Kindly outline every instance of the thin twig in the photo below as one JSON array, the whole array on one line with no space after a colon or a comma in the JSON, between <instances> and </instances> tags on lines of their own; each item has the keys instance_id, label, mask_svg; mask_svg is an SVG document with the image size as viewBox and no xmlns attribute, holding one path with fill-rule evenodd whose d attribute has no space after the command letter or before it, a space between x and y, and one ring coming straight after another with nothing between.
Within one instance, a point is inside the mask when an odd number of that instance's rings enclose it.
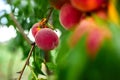
<instances>
[{"instance_id":1,"label":"thin twig","mask_svg":"<svg viewBox=\"0 0 120 80\"><path fill-rule=\"evenodd\" d=\"M14 13L11 13L9 14L11 18L16 25L16 27L17 27L19 31L28 43L29 44L33 43L32 42L27 36L24 32L24 29L22 27L13 14Z\"/></svg>"},{"instance_id":2,"label":"thin twig","mask_svg":"<svg viewBox=\"0 0 120 80\"><path fill-rule=\"evenodd\" d=\"M20 75L18 79L19 80L21 80L21 78L25 69L26 65L27 65L32 54L33 50L35 46L35 43L33 43L29 53L26 61L21 72L20 71Z\"/></svg>"},{"instance_id":3,"label":"thin twig","mask_svg":"<svg viewBox=\"0 0 120 80\"><path fill-rule=\"evenodd\" d=\"M47 17L46 18L46 23L47 23L54 9L55 8L51 7Z\"/></svg>"},{"instance_id":4,"label":"thin twig","mask_svg":"<svg viewBox=\"0 0 120 80\"><path fill-rule=\"evenodd\" d=\"M48 13L47 17L42 19L39 23L40 28L45 28L47 26L45 26L48 22L52 13L52 12L54 8L51 7L49 12ZM53 28L51 27L50 27L51 29Z\"/></svg>"}]
</instances>

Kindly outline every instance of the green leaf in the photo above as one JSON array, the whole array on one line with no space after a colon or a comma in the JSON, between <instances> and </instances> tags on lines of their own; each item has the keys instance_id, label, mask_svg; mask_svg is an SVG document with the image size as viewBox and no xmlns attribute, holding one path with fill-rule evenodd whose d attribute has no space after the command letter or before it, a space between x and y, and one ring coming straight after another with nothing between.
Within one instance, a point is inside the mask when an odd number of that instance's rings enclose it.
<instances>
[{"instance_id":1,"label":"green leaf","mask_svg":"<svg viewBox=\"0 0 120 80\"><path fill-rule=\"evenodd\" d=\"M58 80L80 80L80 79L82 75L83 70L84 72L84 68L86 65L87 61L87 57L85 47L85 37L83 37L79 42L73 49L69 49L69 50L67 53L66 50L65 49L64 54L66 52L66 55L60 58L63 58L61 59L60 60L58 64Z\"/></svg>"},{"instance_id":2,"label":"green leaf","mask_svg":"<svg viewBox=\"0 0 120 80\"><path fill-rule=\"evenodd\" d=\"M112 41L113 45L115 48L117 53L120 55L120 39L119 34L120 36L120 26L116 26L115 24L111 23L109 23L109 27L112 33Z\"/></svg>"},{"instance_id":3,"label":"green leaf","mask_svg":"<svg viewBox=\"0 0 120 80\"><path fill-rule=\"evenodd\" d=\"M42 65L41 67L41 65L43 61L43 51L36 47L33 53L33 64L32 62L33 66L33 69L36 74L36 75L41 74L43 74L44 76L44 74L41 70Z\"/></svg>"},{"instance_id":4,"label":"green leaf","mask_svg":"<svg viewBox=\"0 0 120 80\"><path fill-rule=\"evenodd\" d=\"M60 40L59 46L57 52L57 56L56 61L58 64L62 57L63 58L65 56L70 49L68 44L67 41L68 43L68 38L70 34L71 33L66 31L66 33L61 35Z\"/></svg>"}]
</instances>

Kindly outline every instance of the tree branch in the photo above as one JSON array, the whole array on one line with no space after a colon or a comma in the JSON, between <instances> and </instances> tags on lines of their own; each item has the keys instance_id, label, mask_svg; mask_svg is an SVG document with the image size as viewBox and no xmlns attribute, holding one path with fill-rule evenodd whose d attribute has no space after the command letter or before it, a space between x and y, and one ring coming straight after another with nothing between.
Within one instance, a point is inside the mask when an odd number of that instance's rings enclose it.
<instances>
[{"instance_id":1,"label":"tree branch","mask_svg":"<svg viewBox=\"0 0 120 80\"><path fill-rule=\"evenodd\" d=\"M17 22L17 18L16 20L15 18L13 14L14 13L10 13L9 15L13 21L16 25L16 27L17 27L19 31L28 43L29 44L33 43L32 42L27 36L24 32L23 28L22 27L18 21Z\"/></svg>"},{"instance_id":2,"label":"tree branch","mask_svg":"<svg viewBox=\"0 0 120 80\"><path fill-rule=\"evenodd\" d=\"M29 53L26 61L23 67L22 71L20 71L20 75L18 79L19 80L21 80L21 78L26 67L29 62L29 60L32 54L33 50L35 46L35 43L30 44L32 45L32 46Z\"/></svg>"}]
</instances>

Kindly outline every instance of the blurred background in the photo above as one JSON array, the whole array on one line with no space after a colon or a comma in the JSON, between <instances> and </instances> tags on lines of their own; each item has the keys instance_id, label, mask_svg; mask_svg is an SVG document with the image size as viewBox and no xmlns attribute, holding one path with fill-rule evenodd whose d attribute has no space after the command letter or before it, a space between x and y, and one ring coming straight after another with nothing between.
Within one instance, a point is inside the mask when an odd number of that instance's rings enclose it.
<instances>
[{"instance_id":1,"label":"blurred background","mask_svg":"<svg viewBox=\"0 0 120 80\"><path fill-rule=\"evenodd\" d=\"M5 15L10 13L11 11L10 5L4 0L0 0L0 6L1 4L0 11L0 80L11 80L16 79L18 75L17 76L17 72L21 69L21 67L24 63L25 62L21 60L22 58L22 52L21 48L20 48L16 46L16 48L12 48L12 49L11 51L10 47L13 43L11 44L12 39L14 39L17 35L16 31L13 25L12 24L8 25L5 25L9 23L8 21L9 21ZM24 75L24 79L26 80L27 79L27 75L26 77ZM28 75L29 74L26 70L25 74Z\"/></svg>"}]
</instances>

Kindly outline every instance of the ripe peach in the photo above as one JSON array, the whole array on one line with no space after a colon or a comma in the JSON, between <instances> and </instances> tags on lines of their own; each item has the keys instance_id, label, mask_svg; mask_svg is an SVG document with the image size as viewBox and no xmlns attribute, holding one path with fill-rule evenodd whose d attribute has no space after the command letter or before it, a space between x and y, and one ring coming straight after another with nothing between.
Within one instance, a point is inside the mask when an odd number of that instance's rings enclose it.
<instances>
[{"instance_id":1,"label":"ripe peach","mask_svg":"<svg viewBox=\"0 0 120 80\"><path fill-rule=\"evenodd\" d=\"M35 23L32 27L32 29L31 29L33 37L35 37L36 33L40 30L39 23Z\"/></svg>"},{"instance_id":2,"label":"ripe peach","mask_svg":"<svg viewBox=\"0 0 120 80\"><path fill-rule=\"evenodd\" d=\"M76 8L82 11L85 11L86 12L94 10L100 8L100 7L105 5L107 1L108 0L71 0L71 4Z\"/></svg>"},{"instance_id":3,"label":"ripe peach","mask_svg":"<svg viewBox=\"0 0 120 80\"><path fill-rule=\"evenodd\" d=\"M65 29L69 29L73 28L74 25L75 27L76 23L77 25L80 20L82 13L83 12L81 12L76 9L70 4L64 4L61 9L60 12L59 19L61 24Z\"/></svg>"},{"instance_id":4,"label":"ripe peach","mask_svg":"<svg viewBox=\"0 0 120 80\"><path fill-rule=\"evenodd\" d=\"M74 47L76 45L83 35L87 34L86 37L86 50L88 54L91 58L94 58L99 50L101 45L106 38L109 39L111 38L111 34L107 27L103 26L99 26L94 20L93 18L86 18L88 19L80 20L82 21L78 24L73 33L70 37L69 42L70 47Z\"/></svg>"},{"instance_id":5,"label":"ripe peach","mask_svg":"<svg viewBox=\"0 0 120 80\"><path fill-rule=\"evenodd\" d=\"M60 9L64 4L69 2L69 0L49 0L50 4L55 8L60 10Z\"/></svg>"},{"instance_id":6,"label":"ripe peach","mask_svg":"<svg viewBox=\"0 0 120 80\"><path fill-rule=\"evenodd\" d=\"M105 39L110 39L111 38L111 34L109 30L107 29L109 28L104 27L100 28L102 27L97 27L95 28L90 31L89 32L87 37L86 44L87 51L90 57L94 58L96 55L96 54L99 50L102 44Z\"/></svg>"},{"instance_id":7,"label":"ripe peach","mask_svg":"<svg viewBox=\"0 0 120 80\"><path fill-rule=\"evenodd\" d=\"M87 51L89 54L89 56L94 57L96 56L96 54L98 51L100 47L103 40L103 36L101 31L97 28L95 29L94 29L90 32L89 33L87 39L86 45L87 49Z\"/></svg>"},{"instance_id":8,"label":"ripe peach","mask_svg":"<svg viewBox=\"0 0 120 80\"><path fill-rule=\"evenodd\" d=\"M48 51L53 49L58 46L59 41L58 38L58 37L54 31L53 33L53 30L49 28L43 28L36 34L35 39L35 41L38 47L42 49L43 50Z\"/></svg>"},{"instance_id":9,"label":"ripe peach","mask_svg":"<svg viewBox=\"0 0 120 80\"><path fill-rule=\"evenodd\" d=\"M73 34L71 36L69 41L71 41L69 43L70 47L74 47L83 35L89 31L87 30L94 29L91 27L95 27L94 21L93 18L89 18L81 20L79 24L78 24L73 32Z\"/></svg>"}]
</instances>

